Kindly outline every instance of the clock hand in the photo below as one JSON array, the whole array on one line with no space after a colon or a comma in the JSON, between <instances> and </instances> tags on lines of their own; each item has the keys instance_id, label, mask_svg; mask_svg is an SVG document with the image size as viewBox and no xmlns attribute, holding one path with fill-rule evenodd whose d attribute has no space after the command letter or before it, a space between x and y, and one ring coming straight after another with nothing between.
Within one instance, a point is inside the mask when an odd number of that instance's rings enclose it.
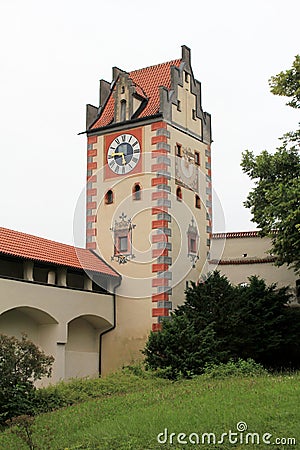
<instances>
[{"instance_id":1,"label":"clock hand","mask_svg":"<svg viewBox=\"0 0 300 450\"><path fill-rule=\"evenodd\" d=\"M111 155L112 157L117 156L122 156L122 162L124 166L126 163L125 157L123 152L115 152L111 153Z\"/></svg>"}]
</instances>

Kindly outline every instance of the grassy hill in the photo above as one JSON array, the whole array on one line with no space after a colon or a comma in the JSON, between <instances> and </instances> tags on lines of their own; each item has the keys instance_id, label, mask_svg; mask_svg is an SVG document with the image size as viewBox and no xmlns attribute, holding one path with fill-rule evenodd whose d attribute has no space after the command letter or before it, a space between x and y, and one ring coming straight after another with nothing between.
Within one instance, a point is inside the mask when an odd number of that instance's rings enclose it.
<instances>
[{"instance_id":1,"label":"grassy hill","mask_svg":"<svg viewBox=\"0 0 300 450\"><path fill-rule=\"evenodd\" d=\"M59 395L67 404L74 403L58 410L37 416L31 428L33 444L35 449L94 449L109 450L206 449L282 449L286 450L300 448L300 408L299 404L300 392L300 374L271 376L212 378L208 376L200 376L190 380L182 380L174 382L141 374L135 375L132 371L126 370L103 379L78 381L64 383L46 390L48 397ZM31 448L10 429L0 433L0 450L19 450ZM296 443L288 441L289 437L295 439Z\"/></svg>"}]
</instances>

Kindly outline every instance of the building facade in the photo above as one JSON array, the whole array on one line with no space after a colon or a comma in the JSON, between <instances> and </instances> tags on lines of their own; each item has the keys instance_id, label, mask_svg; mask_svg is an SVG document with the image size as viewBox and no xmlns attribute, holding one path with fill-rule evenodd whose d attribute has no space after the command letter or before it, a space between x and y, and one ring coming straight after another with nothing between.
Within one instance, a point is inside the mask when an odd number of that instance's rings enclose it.
<instances>
[{"instance_id":1,"label":"building facade","mask_svg":"<svg viewBox=\"0 0 300 450\"><path fill-rule=\"evenodd\" d=\"M202 109L201 83L195 79L191 64L190 50L183 45L181 58L130 72L113 67L112 82L100 81L100 106L88 105L86 113L87 159L86 214L86 249L77 248L0 227L0 332L19 337L23 331L48 354L54 355L55 361L51 382L76 377L103 375L142 358L142 351L150 331L160 331L162 321L169 318L172 310L184 301L184 291L189 281L198 281L200 277L217 268L235 284L245 283L251 275L261 276L268 284L289 285L294 293L294 305L299 304L300 281L291 269L274 267L274 257L268 253L271 241L259 237L257 232L220 233L212 235L211 116Z\"/></svg>"},{"instance_id":2,"label":"building facade","mask_svg":"<svg viewBox=\"0 0 300 450\"><path fill-rule=\"evenodd\" d=\"M95 376L99 374L101 359L101 336L115 327L115 299L114 290L120 282L120 275L89 250L77 248L0 227L0 333L20 337L24 333L47 354L55 357L51 382L74 377ZM50 381L45 379L42 383L46 384Z\"/></svg>"},{"instance_id":3,"label":"building facade","mask_svg":"<svg viewBox=\"0 0 300 450\"><path fill-rule=\"evenodd\" d=\"M219 233L213 234L212 240L213 244L211 248L211 259L209 263L211 271L216 268L234 284L242 284L248 282L249 277L255 275L266 280L267 284L277 283L278 287L289 286L291 294L293 295L292 301L294 306L300 303L300 281L299 277L292 268L288 268L286 264L279 267L274 265L276 258L270 254L271 240L265 237L260 237L258 231L251 231L249 232L241 232Z\"/></svg>"},{"instance_id":4,"label":"building facade","mask_svg":"<svg viewBox=\"0 0 300 450\"><path fill-rule=\"evenodd\" d=\"M195 79L191 65L190 49L183 45L180 59L130 72L114 68L112 82L100 81L100 107L87 106L87 212L86 247L96 252L122 275L122 282L117 291L117 328L105 336L104 367L110 370L125 361L129 362L139 357L150 330L159 330L163 319L170 316L170 310L184 301L184 289L188 280L196 281L205 266L209 252L212 222L211 215L212 202L211 185L211 116L202 109L201 83Z\"/></svg>"}]
</instances>

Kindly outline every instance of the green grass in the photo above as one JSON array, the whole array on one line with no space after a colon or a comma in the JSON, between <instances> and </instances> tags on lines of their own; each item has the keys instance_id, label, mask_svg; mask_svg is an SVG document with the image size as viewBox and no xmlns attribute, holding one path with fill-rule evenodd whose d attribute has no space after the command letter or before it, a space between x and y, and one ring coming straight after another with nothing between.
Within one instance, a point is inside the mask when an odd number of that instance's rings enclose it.
<instances>
[{"instance_id":1,"label":"green grass","mask_svg":"<svg viewBox=\"0 0 300 450\"><path fill-rule=\"evenodd\" d=\"M74 402L82 402L50 413L37 415L34 426L33 439L37 447L43 450L50 449L150 450L163 449L239 449L300 449L300 409L299 405L300 391L300 374L271 376L260 376L253 378L230 377L223 379L212 379L206 376L200 376L193 379L174 382L162 379L138 375L125 371L113 375L104 379L79 381L62 384L56 389ZM247 432L261 434L272 433L272 443L276 437L293 438L297 440L297 445L275 445L229 444L228 439L222 444L178 444L175 438L173 444L159 444L156 436L167 428L169 433L201 434L207 432L215 433L218 440L222 434L231 430L235 433L237 422L246 422L248 427ZM14 434L7 430L0 434L0 450L21 450L29 448Z\"/></svg>"}]
</instances>

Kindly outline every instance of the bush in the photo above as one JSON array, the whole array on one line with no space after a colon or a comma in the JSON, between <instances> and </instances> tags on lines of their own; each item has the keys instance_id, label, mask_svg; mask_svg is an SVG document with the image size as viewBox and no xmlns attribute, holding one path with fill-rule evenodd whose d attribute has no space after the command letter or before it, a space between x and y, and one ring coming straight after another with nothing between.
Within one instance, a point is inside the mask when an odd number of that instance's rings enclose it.
<instances>
[{"instance_id":1,"label":"bush","mask_svg":"<svg viewBox=\"0 0 300 450\"><path fill-rule=\"evenodd\" d=\"M164 322L162 331L157 333L151 333L143 353L146 355L146 368L159 369L159 376L171 379L177 379L181 377L189 378L202 372L203 367L207 364L217 362L214 355L216 354L215 335L213 328L211 324L206 327L202 330L196 330L194 324L188 320L186 316L173 316L172 320Z\"/></svg>"},{"instance_id":2,"label":"bush","mask_svg":"<svg viewBox=\"0 0 300 450\"><path fill-rule=\"evenodd\" d=\"M245 360L241 359L236 360L238 361L231 360L226 363L217 364L211 365L207 365L204 369L204 374L210 378L226 378L230 376L233 377L251 377L255 376L268 375L267 371L262 365L257 363L252 359Z\"/></svg>"},{"instance_id":3,"label":"bush","mask_svg":"<svg viewBox=\"0 0 300 450\"><path fill-rule=\"evenodd\" d=\"M49 386L48 388L44 388L36 390L34 397L32 401L32 405L34 414L38 414L43 413L50 412L59 408L71 405L73 402L69 400L63 392L54 386Z\"/></svg>"},{"instance_id":4,"label":"bush","mask_svg":"<svg viewBox=\"0 0 300 450\"><path fill-rule=\"evenodd\" d=\"M209 276L199 284L191 283L187 290L185 303L175 310L171 319L163 323L162 330L158 332L151 332L144 350L146 367L155 370L160 369L161 373L172 379L181 376L189 377L203 373L206 365L228 363L231 359L235 361L239 359L248 360L249 358L269 369L298 369L300 365L300 309L287 307L290 297L287 288L277 289L275 284L267 286L264 280L254 276L249 279L249 284L245 286L235 286L230 283L227 278L216 271Z\"/></svg>"},{"instance_id":5,"label":"bush","mask_svg":"<svg viewBox=\"0 0 300 450\"><path fill-rule=\"evenodd\" d=\"M34 382L45 376L49 377L51 374L51 366L54 360L53 356L48 356L23 335L21 341L14 337L9 337L0 333L0 423L3 423L14 416L32 414L34 410L35 389Z\"/></svg>"}]
</instances>

